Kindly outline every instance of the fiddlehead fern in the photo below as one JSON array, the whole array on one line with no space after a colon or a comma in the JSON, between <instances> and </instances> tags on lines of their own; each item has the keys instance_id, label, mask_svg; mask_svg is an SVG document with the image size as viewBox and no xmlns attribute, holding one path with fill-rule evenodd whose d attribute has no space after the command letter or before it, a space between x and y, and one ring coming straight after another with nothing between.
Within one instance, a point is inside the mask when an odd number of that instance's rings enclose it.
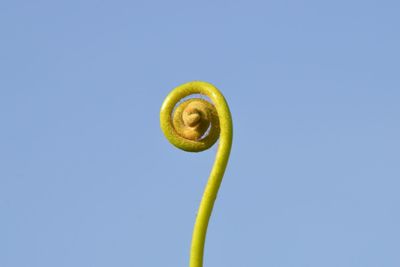
<instances>
[{"instance_id":1,"label":"fiddlehead fern","mask_svg":"<svg viewBox=\"0 0 400 267\"><path fill-rule=\"evenodd\" d=\"M177 87L167 96L161 108L160 115L160 122L161 128L168 140L175 146L183 150L191 152L199 152L208 149L217 141L218 137L220 139L215 161L199 207L193 232L190 256L190 267L203 267L203 262L204 246L209 219L211 215L214 204L227 164L231 148L233 131L230 111L225 99L215 86L205 82L196 81L184 84ZM184 98L193 94L201 94L209 97L212 103L200 98L192 98L181 103L175 107L178 102Z\"/></svg>"}]
</instances>

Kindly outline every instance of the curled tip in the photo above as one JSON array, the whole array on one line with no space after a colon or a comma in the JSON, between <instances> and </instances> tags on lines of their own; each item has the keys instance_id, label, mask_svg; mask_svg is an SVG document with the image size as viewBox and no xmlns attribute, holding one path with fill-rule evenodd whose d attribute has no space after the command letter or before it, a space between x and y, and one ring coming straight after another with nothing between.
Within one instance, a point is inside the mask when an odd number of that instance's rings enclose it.
<instances>
[{"instance_id":1,"label":"curled tip","mask_svg":"<svg viewBox=\"0 0 400 267\"><path fill-rule=\"evenodd\" d=\"M196 109L190 109L190 111L187 107L184 111L183 116L184 117L182 117L185 124L186 125L190 127L195 127L199 125L202 118L200 111Z\"/></svg>"},{"instance_id":2,"label":"curled tip","mask_svg":"<svg viewBox=\"0 0 400 267\"><path fill-rule=\"evenodd\" d=\"M196 81L184 84L175 88L166 98L162 106L160 114L160 126L167 139L175 146L186 151L197 152L205 150L209 148L218 140L220 133L220 115L225 113L230 115L229 110L222 95L213 85L205 82ZM183 102L179 103L182 99L193 94L201 94L210 98L211 102L200 98L191 98ZM226 104L221 105L221 102Z\"/></svg>"}]
</instances>

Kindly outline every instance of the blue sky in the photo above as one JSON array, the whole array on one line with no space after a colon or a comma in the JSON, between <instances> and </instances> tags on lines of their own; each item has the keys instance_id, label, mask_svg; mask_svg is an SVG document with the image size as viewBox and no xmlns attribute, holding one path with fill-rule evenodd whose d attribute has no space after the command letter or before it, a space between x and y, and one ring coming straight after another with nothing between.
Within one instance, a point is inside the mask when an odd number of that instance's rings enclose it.
<instances>
[{"instance_id":1,"label":"blue sky","mask_svg":"<svg viewBox=\"0 0 400 267\"><path fill-rule=\"evenodd\" d=\"M224 94L231 108L235 131L231 159L217 201L209 228L205 254L205 266L232 267L262 266L281 267L400 267L400 164L400 76L400 5L397 1L86 1L2 1L0 9L0 267L25 267L188 266L190 239L196 212L215 154L216 146L206 152L192 154L178 150L168 143L159 128L159 110L165 96L176 86L192 80L204 80L215 84Z\"/></svg>"}]
</instances>

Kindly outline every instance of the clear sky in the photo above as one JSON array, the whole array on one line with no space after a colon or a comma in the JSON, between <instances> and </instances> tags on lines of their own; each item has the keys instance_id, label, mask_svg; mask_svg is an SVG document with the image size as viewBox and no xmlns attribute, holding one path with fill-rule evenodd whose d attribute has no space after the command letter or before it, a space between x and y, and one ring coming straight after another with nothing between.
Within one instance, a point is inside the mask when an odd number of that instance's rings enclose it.
<instances>
[{"instance_id":1,"label":"clear sky","mask_svg":"<svg viewBox=\"0 0 400 267\"><path fill-rule=\"evenodd\" d=\"M400 48L400 1L119 1L6 1L0 2L0 267L179 267L188 266L190 240L196 212L216 151L216 146L207 152L191 154L174 148L164 137L159 127L159 110L165 96L176 86L192 80L203 80L215 84L224 94L231 108L234 124L234 141L230 163L219 194L209 228L205 254L205 267L400 267Z\"/></svg>"}]
</instances>

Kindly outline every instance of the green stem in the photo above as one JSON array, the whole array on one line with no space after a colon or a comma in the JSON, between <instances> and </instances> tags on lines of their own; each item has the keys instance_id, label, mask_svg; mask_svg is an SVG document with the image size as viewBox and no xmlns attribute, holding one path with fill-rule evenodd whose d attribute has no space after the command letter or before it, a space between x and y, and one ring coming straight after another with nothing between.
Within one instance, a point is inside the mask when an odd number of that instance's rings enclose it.
<instances>
[{"instance_id":1,"label":"green stem","mask_svg":"<svg viewBox=\"0 0 400 267\"><path fill-rule=\"evenodd\" d=\"M183 98L193 94L200 94L208 96L215 107L218 118L213 118L218 120L218 122L211 122L211 127L217 126L219 131L219 145L215 160L199 207L193 232L190 256L190 267L202 267L205 241L207 228L214 204L229 158L232 142L233 131L231 115L229 108L225 99L216 87L206 82L195 81L181 85L174 89L166 98L162 106L160 114L160 125L165 135L170 142L177 147L186 151L197 152L205 150L212 146L215 142L217 138L203 138L199 140L190 140L179 135L174 127L171 117L174 110L175 105ZM211 128L210 133L214 130Z\"/></svg>"}]
</instances>

